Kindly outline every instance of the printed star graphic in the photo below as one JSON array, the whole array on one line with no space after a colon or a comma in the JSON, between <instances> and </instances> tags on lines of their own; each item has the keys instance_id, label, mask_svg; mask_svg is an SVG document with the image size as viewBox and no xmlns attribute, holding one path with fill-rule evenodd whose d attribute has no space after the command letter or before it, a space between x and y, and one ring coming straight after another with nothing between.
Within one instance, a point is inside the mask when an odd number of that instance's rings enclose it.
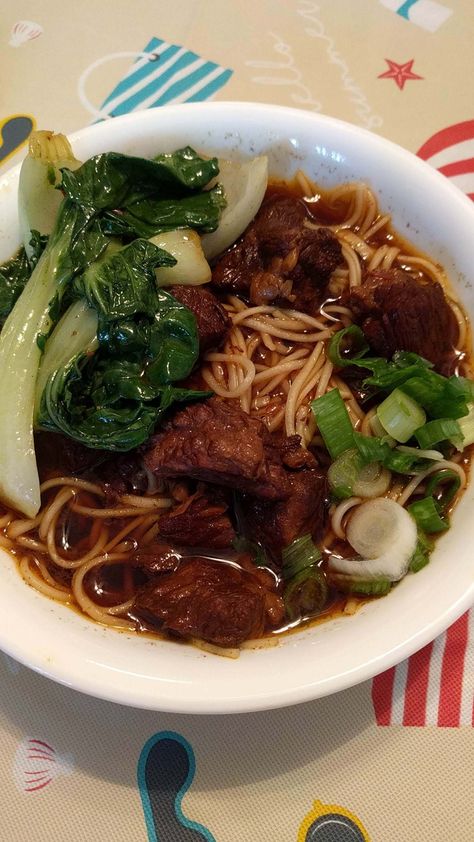
<instances>
[{"instance_id":1,"label":"printed star graphic","mask_svg":"<svg viewBox=\"0 0 474 842\"><path fill-rule=\"evenodd\" d=\"M406 80L422 80L424 77L418 75L412 71L412 69L414 62L414 58L402 64L399 64L389 59L384 59L389 66L389 70L379 75L377 78L382 78L393 79L399 88L403 90Z\"/></svg>"}]
</instances>

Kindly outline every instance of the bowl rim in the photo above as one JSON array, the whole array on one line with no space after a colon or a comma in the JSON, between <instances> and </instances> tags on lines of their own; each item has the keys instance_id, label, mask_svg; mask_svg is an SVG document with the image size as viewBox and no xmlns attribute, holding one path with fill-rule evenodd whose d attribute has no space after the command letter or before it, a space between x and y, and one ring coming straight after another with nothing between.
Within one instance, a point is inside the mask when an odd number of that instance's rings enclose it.
<instances>
[{"instance_id":1,"label":"bowl rim","mask_svg":"<svg viewBox=\"0 0 474 842\"><path fill-rule=\"evenodd\" d=\"M125 681L121 690L111 689L105 673L103 682L98 681L97 675L79 673L70 666L50 666L31 657L27 647L14 640L5 642L0 631L0 644L4 652L42 674L60 683L95 697L135 707L179 713L237 713L271 709L307 701L346 689L392 667L430 642L464 613L474 602L474 576L472 585L439 616L422 627L418 632L377 658L369 660L317 685L311 680L297 686L255 695L238 696L231 700L209 699L199 701L186 698L169 701L161 698L153 701L148 694L140 694L132 682ZM373 148L382 150L384 154L414 167L426 177L466 214L470 215L474 228L474 204L444 176L413 153L390 140L354 124L330 116L281 105L240 101L218 101L212 102L173 105L129 114L85 127L67 135L72 143L101 136L109 123L126 127L148 123L153 124L169 114L171 124L174 115L194 112L235 116L242 112L259 116L274 115L287 119L294 118L300 123L325 125L349 137L354 136L359 144L365 137ZM0 180L15 181L21 166L21 162L3 173ZM256 665L261 653L255 652ZM108 630L108 634L118 634L112 630Z\"/></svg>"}]
</instances>

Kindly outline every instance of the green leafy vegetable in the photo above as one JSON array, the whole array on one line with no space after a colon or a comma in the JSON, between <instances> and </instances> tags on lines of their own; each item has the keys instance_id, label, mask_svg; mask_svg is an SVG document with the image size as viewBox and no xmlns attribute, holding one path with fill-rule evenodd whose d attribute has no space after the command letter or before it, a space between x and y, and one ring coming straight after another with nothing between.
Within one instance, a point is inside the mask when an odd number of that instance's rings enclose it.
<instances>
[{"instance_id":1,"label":"green leafy vegetable","mask_svg":"<svg viewBox=\"0 0 474 842\"><path fill-rule=\"evenodd\" d=\"M25 285L26 261L9 266L0 285L0 305L4 317L14 304L0 337L0 386L8 412L0 413L0 433L3 445L0 457L0 495L2 500L31 517L39 510L40 499L33 438L33 417L35 402L35 384L42 355L48 356L48 341L56 323L79 294L98 311L102 337L113 322L134 321L134 336L147 336L148 346L135 351L131 358L113 357L102 345L92 357L80 353L50 374L41 399L36 397L37 417L47 429L60 429L95 448L125 449L144 439L159 416L175 400L193 399L196 393L170 385L178 373L189 373L197 357L197 335L194 317L184 306L178 331L175 306L166 308L156 289L154 266L172 265L175 260L152 244L137 240L123 219L118 244L112 243L104 215L152 198L172 200L168 215L175 225L179 198L190 202L187 215L206 230L217 224L224 197L217 187L211 195L201 196L202 188L219 173L216 159L204 160L188 147L171 154L160 155L153 162L114 153L96 156L72 171L77 164L66 141L60 148L51 133L42 133L41 142L31 151L30 177L24 179L25 189L29 184L33 192L23 191L24 223L27 228L31 214L41 207L40 195L49 206L44 233L49 235L48 244ZM61 148L67 152L65 167L61 168L61 192L54 189L57 182ZM164 348L172 350L173 359L166 363ZM123 238L134 241L118 253Z\"/></svg>"},{"instance_id":2,"label":"green leafy vegetable","mask_svg":"<svg viewBox=\"0 0 474 842\"><path fill-rule=\"evenodd\" d=\"M160 155L152 160L112 152L98 155L91 158L75 171L66 169L62 171L62 188L66 196L85 209L96 212L128 207L158 193L162 197L177 198L188 195L190 191L202 190L218 173L218 163L216 158L205 160L188 146L173 153Z\"/></svg>"},{"instance_id":3,"label":"green leafy vegetable","mask_svg":"<svg viewBox=\"0 0 474 842\"><path fill-rule=\"evenodd\" d=\"M215 185L212 189L178 199L167 198L167 199L149 197L128 205L126 209L119 213L111 212L106 217L111 223L110 232L114 231L112 224L121 224L123 234L130 234L150 238L160 232L172 230L179 228L191 228L201 232L212 232L217 228L222 210L226 205L226 200L221 185ZM107 221L104 222L105 230L107 230Z\"/></svg>"},{"instance_id":4,"label":"green leafy vegetable","mask_svg":"<svg viewBox=\"0 0 474 842\"><path fill-rule=\"evenodd\" d=\"M148 439L160 417L174 402L201 399L208 393L165 385L153 389L143 377L139 364L124 361L112 363L98 351L92 358L83 355L75 358L72 362L56 371L49 379L42 395L38 423L41 429L61 432L91 448L113 451L126 451L136 447Z\"/></svg>"},{"instance_id":5,"label":"green leafy vegetable","mask_svg":"<svg viewBox=\"0 0 474 842\"><path fill-rule=\"evenodd\" d=\"M433 371L433 364L413 352L396 352L390 362L382 358L366 356L367 346L363 332L358 326L353 325L338 332L332 337L329 348L329 355L333 363L341 367L354 366L372 372L363 381L362 386L386 392L399 387L425 409L431 418L449 418L458 419L468 415L468 404L474 400L474 383L466 378L454 376L447 378Z\"/></svg>"},{"instance_id":6,"label":"green leafy vegetable","mask_svg":"<svg viewBox=\"0 0 474 842\"><path fill-rule=\"evenodd\" d=\"M177 261L166 252L146 240L138 239L121 249L115 250L109 255L109 249L100 259L92 263L83 274L75 278L74 289L76 295L85 297L89 304L97 310L100 317L105 317L108 321L140 314L154 315L158 305L158 293L156 288L154 271L157 266L173 266Z\"/></svg>"}]
</instances>

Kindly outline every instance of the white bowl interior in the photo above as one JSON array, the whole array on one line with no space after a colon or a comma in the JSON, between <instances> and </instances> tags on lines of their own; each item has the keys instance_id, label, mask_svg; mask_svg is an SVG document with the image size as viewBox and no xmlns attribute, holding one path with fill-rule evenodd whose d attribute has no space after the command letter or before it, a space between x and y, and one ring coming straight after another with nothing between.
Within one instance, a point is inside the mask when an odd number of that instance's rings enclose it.
<instances>
[{"instance_id":1,"label":"white bowl interior","mask_svg":"<svg viewBox=\"0 0 474 842\"><path fill-rule=\"evenodd\" d=\"M104 629L65 607L48 600L24 584L9 556L3 552L0 579L0 647L7 653L51 678L96 696L139 707L191 713L232 712L270 708L311 699L348 687L388 668L430 641L474 602L474 561L470 547L474 538L474 488L470 486L454 513L452 529L439 540L429 566L415 576L410 575L386 597L363 607L355 616L340 618L283 638L278 647L244 652L237 661L214 657L191 647ZM471 281L474 271L474 207L450 182L409 153L385 140L353 126L314 114L279 107L233 103L207 103L156 109L97 124L71 136L76 156L82 160L99 152L112 150L148 156L189 144L202 151L230 157L268 153L272 175L288 178L300 167L325 187L349 180L364 180L375 190L382 210L391 212L398 231L445 266L471 318L474 313L474 297ZM0 260L9 256L19 244L16 208L17 167L0 179Z\"/></svg>"}]
</instances>

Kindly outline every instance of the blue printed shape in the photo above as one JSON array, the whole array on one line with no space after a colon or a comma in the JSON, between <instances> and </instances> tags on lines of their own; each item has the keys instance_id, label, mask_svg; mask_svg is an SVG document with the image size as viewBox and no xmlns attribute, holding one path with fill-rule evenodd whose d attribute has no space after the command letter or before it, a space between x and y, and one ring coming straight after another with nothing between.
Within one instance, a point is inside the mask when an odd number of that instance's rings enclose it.
<instances>
[{"instance_id":1,"label":"blue printed shape","mask_svg":"<svg viewBox=\"0 0 474 842\"><path fill-rule=\"evenodd\" d=\"M100 110L105 115L114 117L134 111L174 103L203 101L212 97L232 77L233 71L203 58L182 46L170 44L158 38L152 38L139 54L133 65L103 102Z\"/></svg>"},{"instance_id":2,"label":"blue printed shape","mask_svg":"<svg viewBox=\"0 0 474 842\"><path fill-rule=\"evenodd\" d=\"M419 0L406 0L402 4L397 10L397 12L400 16L405 17L409 21L409 12L410 8L416 4Z\"/></svg>"},{"instance_id":3,"label":"blue printed shape","mask_svg":"<svg viewBox=\"0 0 474 842\"><path fill-rule=\"evenodd\" d=\"M28 138L34 127L32 118L26 115L14 115L0 122L0 163L6 160L12 154L17 151Z\"/></svg>"},{"instance_id":4,"label":"blue printed shape","mask_svg":"<svg viewBox=\"0 0 474 842\"><path fill-rule=\"evenodd\" d=\"M195 761L192 747L179 733L164 731L156 734L149 739L141 751L137 771L138 785L142 801L149 842L215 842L215 838L204 826L185 817L182 810L182 800L192 783L195 772Z\"/></svg>"}]
</instances>

